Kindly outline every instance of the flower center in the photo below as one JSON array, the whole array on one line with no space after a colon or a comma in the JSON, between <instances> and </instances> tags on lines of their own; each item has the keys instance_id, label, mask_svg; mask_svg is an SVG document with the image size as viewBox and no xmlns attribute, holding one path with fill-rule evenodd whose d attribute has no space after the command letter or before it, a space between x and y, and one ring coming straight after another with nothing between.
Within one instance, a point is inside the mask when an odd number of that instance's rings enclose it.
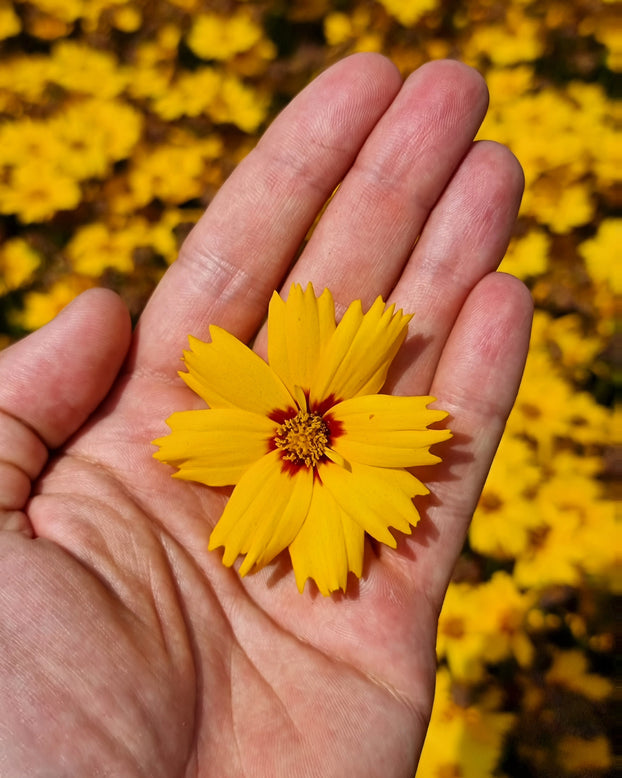
<instances>
[{"instance_id":1,"label":"flower center","mask_svg":"<svg viewBox=\"0 0 622 778\"><path fill-rule=\"evenodd\" d=\"M295 417L286 420L278 427L274 439L275 446L283 452L283 458L297 465L305 465L309 467L315 467L322 458L329 441L330 433L328 426L321 416L316 413L304 411L299 411Z\"/></svg>"}]
</instances>

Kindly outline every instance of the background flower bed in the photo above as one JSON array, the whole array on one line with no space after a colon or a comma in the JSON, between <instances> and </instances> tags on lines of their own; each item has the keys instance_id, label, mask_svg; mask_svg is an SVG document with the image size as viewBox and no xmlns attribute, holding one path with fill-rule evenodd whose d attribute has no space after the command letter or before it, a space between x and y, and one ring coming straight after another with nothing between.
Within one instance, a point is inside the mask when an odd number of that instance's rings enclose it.
<instances>
[{"instance_id":1,"label":"background flower bed","mask_svg":"<svg viewBox=\"0 0 622 778\"><path fill-rule=\"evenodd\" d=\"M527 281L538 306L525 378L448 593L439 626L437 698L418 776L425 778L485 778L489 776L604 776L614 769L610 716L613 668L613 602L621 587L616 565L621 533L614 514L614 308L621 290L619 192L620 144L614 134L621 114L612 87L622 59L613 3L600 0L501 3L494 0L203 0L0 0L0 348L45 323L81 290L96 284L117 289L136 317L163 271L175 258L179 244L226 176L254 143L270 119L322 68L351 51L380 51L391 57L405 74L431 58L456 57L481 69L490 85L491 109L479 136L506 142L524 164L527 186L516 233L502 267Z\"/></svg>"}]
</instances>

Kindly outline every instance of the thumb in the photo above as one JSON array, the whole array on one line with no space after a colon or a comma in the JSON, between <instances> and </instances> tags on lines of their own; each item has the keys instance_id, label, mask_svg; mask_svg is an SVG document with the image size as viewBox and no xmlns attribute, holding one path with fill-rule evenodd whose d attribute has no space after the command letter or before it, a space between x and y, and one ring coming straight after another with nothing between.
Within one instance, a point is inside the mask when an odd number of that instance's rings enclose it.
<instances>
[{"instance_id":1,"label":"thumb","mask_svg":"<svg viewBox=\"0 0 622 778\"><path fill-rule=\"evenodd\" d=\"M47 461L49 449L59 447L79 428L107 394L127 353L131 336L131 327L128 312L120 298L110 290L92 289L79 296L50 323L0 353L0 529L19 529L29 532L29 527L22 510L29 496L32 480L38 476Z\"/></svg>"}]
</instances>

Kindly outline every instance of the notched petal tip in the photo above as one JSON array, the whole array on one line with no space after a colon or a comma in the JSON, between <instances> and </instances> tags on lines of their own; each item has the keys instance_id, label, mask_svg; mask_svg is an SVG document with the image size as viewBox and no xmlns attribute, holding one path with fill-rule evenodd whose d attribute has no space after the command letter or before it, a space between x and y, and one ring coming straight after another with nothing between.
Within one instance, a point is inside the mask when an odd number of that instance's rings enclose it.
<instances>
[{"instance_id":1,"label":"notched petal tip","mask_svg":"<svg viewBox=\"0 0 622 778\"><path fill-rule=\"evenodd\" d=\"M296 585L300 594L303 594L307 583L309 583L309 588L314 587L316 588L320 595L326 598L336 595L346 594L347 588L347 583L342 585L332 586L326 584L322 579L317 580L311 575L309 575L304 578L300 577L296 577Z\"/></svg>"}]
</instances>

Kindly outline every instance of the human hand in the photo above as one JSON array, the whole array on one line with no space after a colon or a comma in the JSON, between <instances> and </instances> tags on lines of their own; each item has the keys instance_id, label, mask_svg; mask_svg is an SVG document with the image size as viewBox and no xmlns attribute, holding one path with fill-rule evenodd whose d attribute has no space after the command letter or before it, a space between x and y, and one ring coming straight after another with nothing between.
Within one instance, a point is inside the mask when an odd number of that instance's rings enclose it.
<instances>
[{"instance_id":1,"label":"human hand","mask_svg":"<svg viewBox=\"0 0 622 778\"><path fill-rule=\"evenodd\" d=\"M428 63L402 84L395 67L378 55L357 55L340 62L319 77L288 106L221 189L149 302L132 338L124 305L112 293L97 289L80 296L55 321L0 354L0 772L2 776L323 776L413 776L434 694L436 622L448 580L516 392L527 346L532 301L517 280L494 272L509 239L522 191L522 174L511 153L496 144L471 142L486 109L486 89L479 74L455 62ZM229 492L174 480L152 456L150 441L166 432L164 421L173 411L191 407L197 399L176 375L189 333L206 339L208 324L218 324L246 341L260 330L271 292L294 281L332 289L339 311L359 297L367 307L378 294L415 315L409 337L393 365L389 389L398 394L433 394L448 412L454 439L443 447L443 462L421 477L433 494L418 504L423 518L411 536L400 536L397 549L367 547L364 577L344 595L318 596L309 585L301 596L285 559L243 579L205 549ZM343 181L293 269L291 261L320 208L339 182Z\"/></svg>"}]
</instances>

